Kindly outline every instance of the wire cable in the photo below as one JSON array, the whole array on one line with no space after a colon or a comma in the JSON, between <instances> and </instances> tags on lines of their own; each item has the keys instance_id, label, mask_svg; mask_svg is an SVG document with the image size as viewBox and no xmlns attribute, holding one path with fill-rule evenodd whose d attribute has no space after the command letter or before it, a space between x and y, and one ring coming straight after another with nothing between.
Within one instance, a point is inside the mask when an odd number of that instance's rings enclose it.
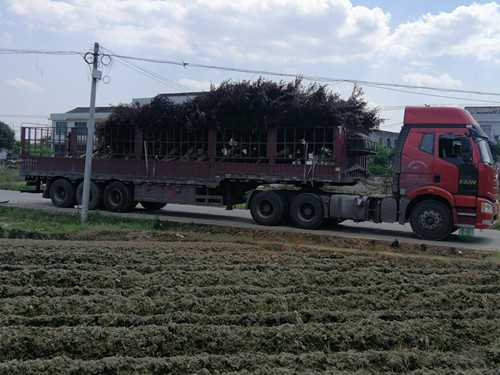
<instances>
[{"instance_id":1,"label":"wire cable","mask_svg":"<svg viewBox=\"0 0 500 375\"><path fill-rule=\"evenodd\" d=\"M404 90L400 89L382 86L366 84L363 86L367 87L381 89L395 92L404 93L415 95L420 95L434 97L450 99L471 101L479 103L484 103L500 105L500 101L494 101L490 100L478 99L460 97L456 97L443 95L426 93L417 91Z\"/></svg>"},{"instance_id":2,"label":"wire cable","mask_svg":"<svg viewBox=\"0 0 500 375\"><path fill-rule=\"evenodd\" d=\"M122 59L173 65L186 68L190 67L194 68L209 69L242 73L276 76L290 78L302 78L311 81L331 83L350 83L364 86L369 85L380 87L405 88L408 89L425 90L443 92L462 93L487 96L500 96L500 92L492 92L472 90L467 90L446 88L430 86L426 86L403 84L381 82L352 79L324 77L325 76L314 76L298 74L276 72L272 71L248 69L214 65L210 65L186 62L182 62L170 60L149 58L115 54L111 54L111 56L122 58Z\"/></svg>"},{"instance_id":3,"label":"wire cable","mask_svg":"<svg viewBox=\"0 0 500 375\"><path fill-rule=\"evenodd\" d=\"M172 85L183 90L190 90L187 87L174 81L167 78L155 72L149 70L131 62L116 56L112 56L117 59L117 61L123 65L152 79L167 86L172 87ZM101 46L102 49L110 53L111 57L113 53L114 55L113 51Z\"/></svg>"},{"instance_id":4,"label":"wire cable","mask_svg":"<svg viewBox=\"0 0 500 375\"><path fill-rule=\"evenodd\" d=\"M354 79L336 78L277 72L264 70L248 69L215 65L211 65L177 61L171 60L124 55L113 53L109 49L105 49L111 53L109 55L119 60L128 60L129 67L165 84L183 86L156 73L147 70L135 64L130 61L139 61L153 63L167 64L187 68L195 68L234 72L250 74L274 76L286 78L302 78L309 81L328 83L349 83L362 86L383 89L391 91L417 95L475 102L478 103L499 104L499 102L494 101L451 96L434 94L415 90L420 90L453 93L463 93L472 95L489 96L500 96L500 92L492 92L484 91L455 89L431 86L425 86L371 81ZM79 55L83 56L85 52L70 50L53 50L31 49L0 49L0 54L35 54L58 55ZM403 89L411 89L411 91Z\"/></svg>"},{"instance_id":5,"label":"wire cable","mask_svg":"<svg viewBox=\"0 0 500 375\"><path fill-rule=\"evenodd\" d=\"M1 48L0 50L0 54L10 54L15 55L26 54L59 55L81 55L84 53L80 51L68 50L51 50L29 49L9 49Z\"/></svg>"},{"instance_id":6,"label":"wire cable","mask_svg":"<svg viewBox=\"0 0 500 375\"><path fill-rule=\"evenodd\" d=\"M46 115L28 114L25 115L21 114L0 114L0 117L5 118L41 118L46 119L49 117Z\"/></svg>"}]
</instances>

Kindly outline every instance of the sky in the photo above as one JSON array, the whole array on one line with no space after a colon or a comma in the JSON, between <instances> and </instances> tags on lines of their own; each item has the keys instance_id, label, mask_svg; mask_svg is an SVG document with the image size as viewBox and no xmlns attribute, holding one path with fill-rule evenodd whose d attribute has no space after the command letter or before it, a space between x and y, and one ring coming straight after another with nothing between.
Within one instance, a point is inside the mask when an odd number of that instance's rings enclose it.
<instances>
[{"instance_id":1,"label":"sky","mask_svg":"<svg viewBox=\"0 0 500 375\"><path fill-rule=\"evenodd\" d=\"M469 90L499 92L500 50L500 3L489 1L472 2L449 0L432 1L374 0L164 0L0 0L0 48L23 48L88 51L96 40L107 49L120 54L318 76L422 85ZM89 103L90 83L89 67L80 56L0 55L0 120L19 128L22 123L46 123L50 113L63 112ZM103 68L107 83L98 83L97 105L110 105L130 102L132 98L153 96L160 93L204 90L225 80L257 79L259 75L216 71L136 62L141 67L161 76L162 80L152 79L114 59L111 65ZM380 108L380 116L385 119L382 129L397 131L401 128L403 106L408 105L496 105L500 97L484 97L467 94L444 94L458 99L432 97L363 87L369 104ZM331 84L331 88L347 97L352 91L352 83ZM492 101L484 104L478 100Z\"/></svg>"}]
</instances>

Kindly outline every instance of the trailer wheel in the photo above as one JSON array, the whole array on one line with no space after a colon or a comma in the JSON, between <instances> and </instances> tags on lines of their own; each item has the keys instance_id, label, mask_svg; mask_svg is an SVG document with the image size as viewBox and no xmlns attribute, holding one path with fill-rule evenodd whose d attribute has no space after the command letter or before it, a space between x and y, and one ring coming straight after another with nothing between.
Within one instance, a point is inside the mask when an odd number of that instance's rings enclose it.
<instances>
[{"instance_id":1,"label":"trailer wheel","mask_svg":"<svg viewBox=\"0 0 500 375\"><path fill-rule=\"evenodd\" d=\"M49 195L54 205L62 208L66 208L74 206L75 202L75 189L73 185L67 179L61 178L52 182L50 185Z\"/></svg>"},{"instance_id":2,"label":"trailer wheel","mask_svg":"<svg viewBox=\"0 0 500 375\"><path fill-rule=\"evenodd\" d=\"M109 184L104 190L104 204L106 208L111 211L122 212L126 211L130 209L133 202L132 193L130 189L126 185L121 182L116 181Z\"/></svg>"},{"instance_id":3,"label":"trailer wheel","mask_svg":"<svg viewBox=\"0 0 500 375\"><path fill-rule=\"evenodd\" d=\"M91 180L90 190L89 201L89 210L94 210L100 208L102 204L102 196L103 194L101 188ZM78 186L76 192L76 197L78 205L82 205L83 185L83 180Z\"/></svg>"},{"instance_id":4,"label":"trailer wheel","mask_svg":"<svg viewBox=\"0 0 500 375\"><path fill-rule=\"evenodd\" d=\"M443 240L453 231L453 225L451 211L446 205L438 201L427 200L419 203L412 210L410 217L410 223L413 230L419 237L429 240Z\"/></svg>"},{"instance_id":5,"label":"trailer wheel","mask_svg":"<svg viewBox=\"0 0 500 375\"><path fill-rule=\"evenodd\" d=\"M251 201L250 208L251 214L255 222L261 225L274 226L281 224L284 219L287 210L286 207L287 206L285 197L274 191L269 191L267 192L257 192Z\"/></svg>"},{"instance_id":6,"label":"trailer wheel","mask_svg":"<svg viewBox=\"0 0 500 375\"><path fill-rule=\"evenodd\" d=\"M166 201L165 203L159 202L145 202L141 201L140 203L145 210L150 211L154 211L159 210L166 206L167 205Z\"/></svg>"},{"instance_id":7,"label":"trailer wheel","mask_svg":"<svg viewBox=\"0 0 500 375\"><path fill-rule=\"evenodd\" d=\"M324 211L322 201L318 195L310 193L304 193L297 196L293 200L290 209L290 217L293 223L300 228L309 229L316 229L322 225L324 221Z\"/></svg>"}]
</instances>

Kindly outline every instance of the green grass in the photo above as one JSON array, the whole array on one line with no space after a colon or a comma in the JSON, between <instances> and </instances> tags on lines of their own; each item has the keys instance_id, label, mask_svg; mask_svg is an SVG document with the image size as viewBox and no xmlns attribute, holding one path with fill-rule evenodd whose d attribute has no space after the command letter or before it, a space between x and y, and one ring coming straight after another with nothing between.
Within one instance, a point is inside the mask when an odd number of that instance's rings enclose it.
<instances>
[{"instance_id":1,"label":"green grass","mask_svg":"<svg viewBox=\"0 0 500 375\"><path fill-rule=\"evenodd\" d=\"M72 215L52 213L41 211L8 207L0 207L0 228L7 230L14 230L34 232L50 235L57 235L70 234L84 231L101 232L112 232L135 231L153 230L157 224L155 220L137 220L104 216L97 213L91 213L89 216L88 224L82 227L80 223L80 217L77 215Z\"/></svg>"},{"instance_id":2,"label":"green grass","mask_svg":"<svg viewBox=\"0 0 500 375\"><path fill-rule=\"evenodd\" d=\"M149 219L143 219L116 217L93 212L89 214L87 225L80 225L80 216L73 211L64 214L23 208L0 206L0 238L60 239L65 240L109 240L113 241L128 240L144 240L167 241L175 240L200 241L234 241L234 234L227 228L185 223L187 224L166 221L153 217ZM246 235L238 236L238 241L245 241Z\"/></svg>"},{"instance_id":3,"label":"green grass","mask_svg":"<svg viewBox=\"0 0 500 375\"><path fill-rule=\"evenodd\" d=\"M0 189L7 190L19 190L25 186L24 180L19 174L19 169L6 168L0 167Z\"/></svg>"},{"instance_id":4,"label":"green grass","mask_svg":"<svg viewBox=\"0 0 500 375\"><path fill-rule=\"evenodd\" d=\"M405 244L395 252L390 246L390 242L384 241L341 238L327 235L320 235L304 233L276 232L272 231L236 228L189 223L179 223L162 220L154 216L150 218L126 218L94 212L90 213L88 223L82 226L78 212L74 210L68 210L64 213L53 212L24 208L0 206L0 238L83 241L115 241L194 242L219 242L240 244L260 242L284 252L288 248L281 243L284 239L297 245L330 248L361 249L384 253L386 255L407 257L412 256L443 257L447 259L451 256L456 258L456 251L446 247L436 246L428 246L423 250L419 244ZM491 252L464 251L460 256L470 259L487 259L494 262L500 261L500 256Z\"/></svg>"}]
</instances>

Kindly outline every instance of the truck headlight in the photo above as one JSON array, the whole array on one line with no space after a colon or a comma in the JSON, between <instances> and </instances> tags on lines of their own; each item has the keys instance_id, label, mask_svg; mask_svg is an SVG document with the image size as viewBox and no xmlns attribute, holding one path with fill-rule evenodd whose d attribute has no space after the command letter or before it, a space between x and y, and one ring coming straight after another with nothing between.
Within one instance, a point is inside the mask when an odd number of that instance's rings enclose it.
<instances>
[{"instance_id":1,"label":"truck headlight","mask_svg":"<svg viewBox=\"0 0 500 375\"><path fill-rule=\"evenodd\" d=\"M488 214L493 214L494 212L494 206L491 204L487 202L482 202L481 205L481 213Z\"/></svg>"}]
</instances>

